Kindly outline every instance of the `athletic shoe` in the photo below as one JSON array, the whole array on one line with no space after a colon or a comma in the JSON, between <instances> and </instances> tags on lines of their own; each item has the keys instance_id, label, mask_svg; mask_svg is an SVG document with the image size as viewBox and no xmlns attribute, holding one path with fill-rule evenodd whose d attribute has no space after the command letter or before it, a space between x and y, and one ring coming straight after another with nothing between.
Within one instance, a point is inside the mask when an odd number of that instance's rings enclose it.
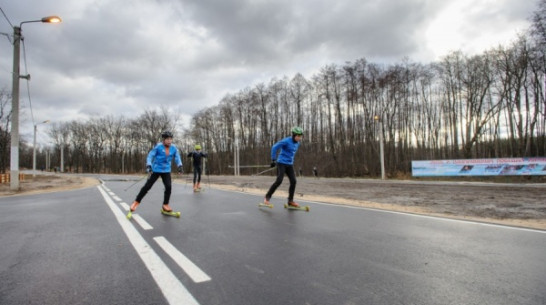
<instances>
[{"instance_id":1,"label":"athletic shoe","mask_svg":"<svg viewBox=\"0 0 546 305\"><path fill-rule=\"evenodd\" d=\"M288 202L288 205L292 207L296 207L296 208L300 207L298 203L297 205L297 203L292 201L293 202Z\"/></svg>"},{"instance_id":2,"label":"athletic shoe","mask_svg":"<svg viewBox=\"0 0 546 305\"><path fill-rule=\"evenodd\" d=\"M140 203L136 201L134 201L131 205L130 207L130 211L133 212L134 212Z\"/></svg>"}]
</instances>

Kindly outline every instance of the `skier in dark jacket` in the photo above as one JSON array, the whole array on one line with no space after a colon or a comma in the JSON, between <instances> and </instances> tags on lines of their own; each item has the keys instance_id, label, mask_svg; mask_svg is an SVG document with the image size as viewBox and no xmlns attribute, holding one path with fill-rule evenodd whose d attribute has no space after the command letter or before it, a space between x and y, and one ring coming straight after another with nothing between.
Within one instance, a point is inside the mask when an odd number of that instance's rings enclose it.
<instances>
[{"instance_id":1,"label":"skier in dark jacket","mask_svg":"<svg viewBox=\"0 0 546 305\"><path fill-rule=\"evenodd\" d=\"M173 158L178 167L178 173L182 173L183 169L179 151L176 146L172 144L173 134L169 131L165 131L161 134L162 142L158 143L148 154L146 162L146 169L147 173L151 173L143 187L142 187L135 200L130 207L131 212L134 212L144 197L160 176L165 187L164 194L164 198L162 208L164 212L173 212L169 205L172 186L171 177L171 165Z\"/></svg>"},{"instance_id":2,"label":"skier in dark jacket","mask_svg":"<svg viewBox=\"0 0 546 305\"><path fill-rule=\"evenodd\" d=\"M296 176L293 164L295 155L299 147L303 135L303 131L301 127L295 127L291 129L292 136L284 138L273 145L271 151L271 167L277 166L277 177L275 181L271 186L264 199L264 204L270 205L270 199L283 180L285 174L287 175L290 181L288 201L288 205L295 207L300 207L294 200L294 196L296 185ZM277 158L278 149L280 152Z\"/></svg>"},{"instance_id":3,"label":"skier in dark jacket","mask_svg":"<svg viewBox=\"0 0 546 305\"><path fill-rule=\"evenodd\" d=\"M193 171L194 175L193 180L193 191L195 192L200 190L201 189L200 185L202 170L202 158L207 158L207 154L202 152L201 151L201 147L198 143L194 148L195 149L193 152L189 152L187 156L192 158L193 160Z\"/></svg>"}]
</instances>

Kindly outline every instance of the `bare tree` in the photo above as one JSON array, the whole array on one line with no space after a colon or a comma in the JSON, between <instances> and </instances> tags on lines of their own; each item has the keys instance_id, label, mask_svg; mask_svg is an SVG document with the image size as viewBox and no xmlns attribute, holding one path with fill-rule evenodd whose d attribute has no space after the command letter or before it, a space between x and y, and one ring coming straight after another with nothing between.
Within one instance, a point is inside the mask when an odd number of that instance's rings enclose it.
<instances>
[{"instance_id":1,"label":"bare tree","mask_svg":"<svg viewBox=\"0 0 546 305\"><path fill-rule=\"evenodd\" d=\"M9 127L11 123L11 110L7 107L12 97L4 90L0 90L0 173L6 173L6 169L8 168L9 164L11 134L9 130Z\"/></svg>"}]
</instances>

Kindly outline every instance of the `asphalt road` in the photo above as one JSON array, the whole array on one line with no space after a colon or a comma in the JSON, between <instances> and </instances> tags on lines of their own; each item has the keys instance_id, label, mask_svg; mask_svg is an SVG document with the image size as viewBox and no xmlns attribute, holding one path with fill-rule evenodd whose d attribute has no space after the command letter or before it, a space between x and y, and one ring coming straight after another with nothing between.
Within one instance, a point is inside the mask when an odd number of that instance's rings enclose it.
<instances>
[{"instance_id":1,"label":"asphalt road","mask_svg":"<svg viewBox=\"0 0 546 305\"><path fill-rule=\"evenodd\" d=\"M273 197L274 209L256 207L262 197L208 189L201 193L192 193L190 185L174 184L171 206L183 214L180 219L160 214L163 188L159 180L139 207L136 218L129 221L125 217L127 205L131 203L143 182L125 191L133 182L102 176L105 185L67 192L0 198L0 304L460 304L546 304L546 232L349 207L300 202L310 206L311 212L288 211L283 208L284 198Z\"/></svg>"}]
</instances>

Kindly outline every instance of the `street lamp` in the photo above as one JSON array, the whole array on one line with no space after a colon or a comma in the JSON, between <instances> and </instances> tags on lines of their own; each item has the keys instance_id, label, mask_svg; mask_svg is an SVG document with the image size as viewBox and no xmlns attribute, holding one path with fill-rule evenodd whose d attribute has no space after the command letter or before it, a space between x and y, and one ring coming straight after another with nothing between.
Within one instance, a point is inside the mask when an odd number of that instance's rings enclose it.
<instances>
[{"instance_id":1,"label":"street lamp","mask_svg":"<svg viewBox=\"0 0 546 305\"><path fill-rule=\"evenodd\" d=\"M20 76L20 45L22 29L22 24L27 23L39 22L48 23L57 23L61 22L61 18L54 16L50 16L37 20L27 21L21 22L19 26L14 26L14 41L13 66L12 99L12 111L11 134L10 166L10 190L19 190L19 78L24 78L28 79L29 76Z\"/></svg>"},{"instance_id":2,"label":"street lamp","mask_svg":"<svg viewBox=\"0 0 546 305\"><path fill-rule=\"evenodd\" d=\"M379 115L375 115L374 118L374 120L380 124L380 136L379 134L380 142L380 153L381 173L381 179L384 180L385 180L385 175L384 156L384 149L383 130L383 123L380 116Z\"/></svg>"},{"instance_id":3,"label":"street lamp","mask_svg":"<svg viewBox=\"0 0 546 305\"><path fill-rule=\"evenodd\" d=\"M45 120L45 121L35 124L34 127L33 152L33 177L35 177L36 169L36 139L37 129L37 125L42 124L43 124L51 122L49 120Z\"/></svg>"}]
</instances>

